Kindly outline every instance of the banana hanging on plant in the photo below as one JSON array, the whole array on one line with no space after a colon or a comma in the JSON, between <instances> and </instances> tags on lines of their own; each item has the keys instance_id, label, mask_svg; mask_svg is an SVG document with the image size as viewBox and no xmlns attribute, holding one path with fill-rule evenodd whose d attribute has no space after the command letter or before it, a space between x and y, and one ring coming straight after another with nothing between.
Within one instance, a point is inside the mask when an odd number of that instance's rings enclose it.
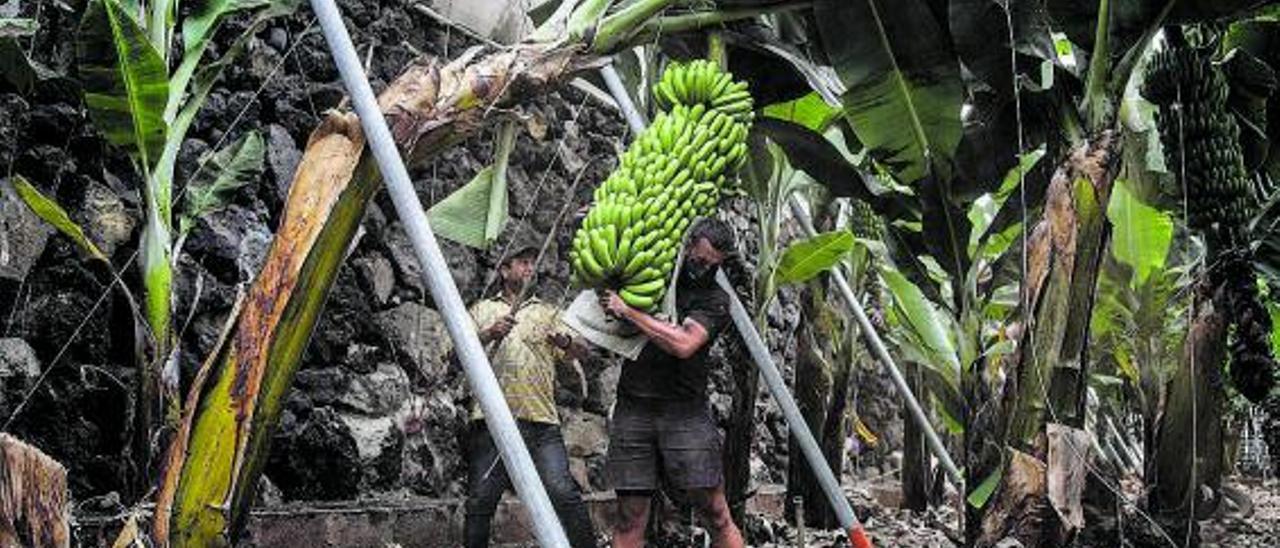
<instances>
[{"instance_id":1,"label":"banana hanging on plant","mask_svg":"<svg viewBox=\"0 0 1280 548\"><path fill-rule=\"evenodd\" d=\"M1202 231L1211 244L1210 275L1214 287L1222 287L1223 307L1231 312L1230 348L1228 373L1233 387L1248 400L1259 404L1268 397L1280 374L1280 366L1274 359L1271 341L1271 318L1261 300L1247 247L1243 246L1247 225L1258 209L1256 191L1251 182L1240 137L1240 125L1228 104L1231 88L1225 73L1211 58L1211 52L1186 45L1176 45L1155 55L1142 94L1160 108L1158 120L1167 167L1176 183L1172 193L1186 200L1189 227Z\"/></svg>"},{"instance_id":2,"label":"banana hanging on plant","mask_svg":"<svg viewBox=\"0 0 1280 548\"><path fill-rule=\"evenodd\" d=\"M1225 74L1210 58L1207 52L1188 46L1176 46L1157 53L1151 63L1142 95L1160 108L1158 119L1167 166L1177 184L1172 193L1181 197L1185 186L1185 199L1189 205L1189 224L1212 238L1228 241L1241 232L1256 210L1256 200L1244 163L1244 158L1239 139L1240 128L1227 103L1230 90Z\"/></svg>"},{"instance_id":3,"label":"banana hanging on plant","mask_svg":"<svg viewBox=\"0 0 1280 548\"><path fill-rule=\"evenodd\" d=\"M594 191L594 203L573 241L570 257L575 284L616 290L630 306L652 312L662 300L684 233L696 217L713 216L725 185L736 179L735 173L745 159L747 135L754 117L754 104L746 84L707 60L670 64L652 90L661 111L651 125L639 135L622 156L619 167Z\"/></svg>"}]
</instances>

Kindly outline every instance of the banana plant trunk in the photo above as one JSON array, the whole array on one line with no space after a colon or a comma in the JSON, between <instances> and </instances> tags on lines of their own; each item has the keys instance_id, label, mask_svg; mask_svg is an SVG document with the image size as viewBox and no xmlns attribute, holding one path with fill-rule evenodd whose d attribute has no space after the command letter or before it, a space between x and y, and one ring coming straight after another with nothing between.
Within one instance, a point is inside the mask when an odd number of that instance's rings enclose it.
<instances>
[{"instance_id":1,"label":"banana plant trunk","mask_svg":"<svg viewBox=\"0 0 1280 548\"><path fill-rule=\"evenodd\" d=\"M796 356L794 381L792 385L800 411L809 429L819 434L818 443L827 446L826 427L829 417L828 403L835 395L836 383L834 367L822 351L824 337L818 333L818 302L820 288L814 287L817 282L811 282L804 298L805 306L800 315L800 326L796 330ZM803 458L792 458L787 463L787 493L786 510L787 516L795 516L795 499L803 499L805 516L796 516L812 524L820 511L831 513L815 478ZM798 456L802 455L799 443L792 437L787 447L787 455Z\"/></svg>"},{"instance_id":2,"label":"banana plant trunk","mask_svg":"<svg viewBox=\"0 0 1280 548\"><path fill-rule=\"evenodd\" d=\"M760 370L753 366L750 355L742 345L735 345L735 355L730 358L734 383L729 424L725 427L725 441L722 458L726 498L731 510L734 522L740 525L745 523L747 499L751 496L750 462L756 424L755 417L755 404L759 397ZM755 275L755 327L762 335L768 332L767 310L778 290L772 276L776 255L774 245L777 241L777 231L766 222L761 225L761 237L762 245L758 255L758 270Z\"/></svg>"},{"instance_id":3,"label":"banana plant trunk","mask_svg":"<svg viewBox=\"0 0 1280 548\"><path fill-rule=\"evenodd\" d=\"M1028 235L1021 307L1027 325L1018 342L1018 354L1006 381L1001 416L1004 454L999 465L1004 472L991 504L970 513L970 539L976 546L991 546L1010 536L1029 546L1066 544L1083 527L1078 486L1060 481L1072 464L1087 460L1088 445L1075 443L1084 425L1090 317L1102 258L1110 231L1105 212L1118 166L1117 138L1104 130L1074 148L1055 172L1048 187L1042 218ZM973 486L998 470L989 463L983 463L969 476ZM1065 439L1067 446L1053 443Z\"/></svg>"},{"instance_id":4,"label":"banana plant trunk","mask_svg":"<svg viewBox=\"0 0 1280 548\"><path fill-rule=\"evenodd\" d=\"M1148 487L1148 509L1169 531L1188 531L1196 520L1208 517L1216 508L1224 461L1222 408L1224 401L1222 367L1227 356L1228 308L1224 298L1225 288L1220 285L1211 298L1196 304L1194 319L1183 344L1183 356L1179 368L1163 389L1163 404L1150 437L1152 441L1146 449L1145 483ZM1206 499L1200 495L1207 488L1214 498Z\"/></svg>"},{"instance_id":5,"label":"banana plant trunk","mask_svg":"<svg viewBox=\"0 0 1280 548\"><path fill-rule=\"evenodd\" d=\"M830 467L837 477L842 477L845 465L845 443L852 424L849 411L858 345L856 326L849 326L841 352L837 354L834 370L831 395L820 439L823 453ZM809 518L815 526L825 529L832 529L839 526L838 517L830 504L812 504L806 506ZM820 490L815 490L810 497L825 501Z\"/></svg>"},{"instance_id":6,"label":"banana plant trunk","mask_svg":"<svg viewBox=\"0 0 1280 548\"><path fill-rule=\"evenodd\" d=\"M926 509L928 504L928 481L930 477L930 458L920 426L911 419L909 411L904 404L902 412L904 429L903 440L903 454L901 474L903 501L903 507L911 510L922 511ZM928 401L927 395L924 391L925 387L921 377L920 365L916 363L905 363L904 372L912 392L924 401Z\"/></svg>"},{"instance_id":7,"label":"banana plant trunk","mask_svg":"<svg viewBox=\"0 0 1280 548\"><path fill-rule=\"evenodd\" d=\"M280 226L261 271L244 299L236 320L198 374L188 396L181 428L170 446L156 506L154 537L160 546L232 546L236 542L255 496L275 425L304 350L363 212L380 185L379 174L365 143L358 120L352 113L330 113L311 136L289 192ZM381 94L378 101L408 162L419 162L479 130L494 107L503 107L562 86L577 72L597 67L600 59L580 46L528 45L491 51L475 47L447 64L431 58L414 63Z\"/></svg>"}]
</instances>

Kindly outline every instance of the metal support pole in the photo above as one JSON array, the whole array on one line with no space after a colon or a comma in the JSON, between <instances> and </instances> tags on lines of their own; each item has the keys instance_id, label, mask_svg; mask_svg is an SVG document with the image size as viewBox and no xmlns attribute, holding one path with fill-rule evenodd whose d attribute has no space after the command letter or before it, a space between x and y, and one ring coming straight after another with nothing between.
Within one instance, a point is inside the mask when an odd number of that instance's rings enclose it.
<instances>
[{"instance_id":1,"label":"metal support pole","mask_svg":"<svg viewBox=\"0 0 1280 548\"><path fill-rule=\"evenodd\" d=\"M861 304L856 297L842 271L838 268L833 268L830 273L848 307L854 316L864 336L873 353L888 372L895 386L908 408L913 419L921 428L931 451L938 460L952 483L958 487L963 486L963 478L911 390L901 372L888 352L882 340L869 321ZM793 196L789 202L793 216L797 219L807 235L812 236L816 234L811 218L797 198Z\"/></svg>"},{"instance_id":2,"label":"metal support pole","mask_svg":"<svg viewBox=\"0 0 1280 548\"><path fill-rule=\"evenodd\" d=\"M762 376L769 391L779 405L791 432L798 442L806 460L833 509L841 525L849 534L851 543L855 548L871 547L870 543L850 503L844 495L840 484L822 453L821 449L806 423L766 345L723 270L717 270L716 281L729 297L731 316Z\"/></svg>"},{"instance_id":3,"label":"metal support pole","mask_svg":"<svg viewBox=\"0 0 1280 548\"><path fill-rule=\"evenodd\" d=\"M631 98L611 61L610 63L599 69L601 75L609 91L614 98L633 132L638 135L647 125L642 113L637 108Z\"/></svg>"},{"instance_id":4,"label":"metal support pole","mask_svg":"<svg viewBox=\"0 0 1280 548\"><path fill-rule=\"evenodd\" d=\"M567 548L569 544L527 450L467 311L412 185L396 144L387 126L334 0L311 0L332 55L349 94L398 214L404 223L418 260L422 265L423 276L444 320L473 391L486 418L486 424L498 448L517 493L531 514L535 536L543 547Z\"/></svg>"}]
</instances>

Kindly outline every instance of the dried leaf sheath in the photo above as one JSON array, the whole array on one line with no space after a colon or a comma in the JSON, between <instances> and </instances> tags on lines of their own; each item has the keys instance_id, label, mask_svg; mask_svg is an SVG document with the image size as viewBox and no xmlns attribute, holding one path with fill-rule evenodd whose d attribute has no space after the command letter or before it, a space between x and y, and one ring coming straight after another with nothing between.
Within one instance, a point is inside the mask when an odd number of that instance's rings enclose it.
<instances>
[{"instance_id":1,"label":"dried leaf sheath","mask_svg":"<svg viewBox=\"0 0 1280 548\"><path fill-rule=\"evenodd\" d=\"M70 546L70 511L66 472L63 466L41 451L7 434L0 433L0 546L18 546L21 538L17 531L22 527L35 548L62 548Z\"/></svg>"}]
</instances>

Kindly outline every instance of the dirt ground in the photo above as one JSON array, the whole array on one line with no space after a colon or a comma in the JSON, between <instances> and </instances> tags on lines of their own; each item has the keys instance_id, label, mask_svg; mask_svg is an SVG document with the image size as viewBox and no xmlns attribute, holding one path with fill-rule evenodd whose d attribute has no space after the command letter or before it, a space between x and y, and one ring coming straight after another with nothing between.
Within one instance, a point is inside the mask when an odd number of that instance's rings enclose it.
<instances>
[{"instance_id":1,"label":"dirt ground","mask_svg":"<svg viewBox=\"0 0 1280 548\"><path fill-rule=\"evenodd\" d=\"M1232 483L1250 497L1253 505L1252 511L1237 512L1233 510L1224 512L1225 515L1207 521L1202 528L1202 546L1230 548L1273 547L1280 543L1280 480L1273 479L1265 482L1255 483Z\"/></svg>"}]
</instances>

